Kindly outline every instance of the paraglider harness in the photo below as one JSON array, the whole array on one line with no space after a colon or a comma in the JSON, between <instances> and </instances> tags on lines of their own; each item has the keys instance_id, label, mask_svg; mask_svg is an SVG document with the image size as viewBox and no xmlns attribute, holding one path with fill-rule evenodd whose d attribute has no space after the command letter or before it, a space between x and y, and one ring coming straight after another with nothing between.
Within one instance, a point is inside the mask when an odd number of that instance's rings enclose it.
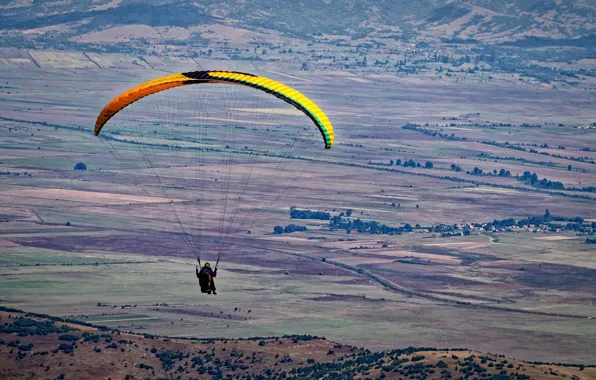
<instances>
[{"instance_id":1,"label":"paraglider harness","mask_svg":"<svg viewBox=\"0 0 596 380\"><path fill-rule=\"evenodd\" d=\"M198 263L198 267L196 268L196 275L199 280L199 284L201 289L201 293L206 293L210 294L213 291L215 294L215 289L213 281L213 276L207 271L205 271L201 264L200 258L197 258ZM219 261L219 257L213 271L216 274ZM198 268L201 268L200 271Z\"/></svg>"}]
</instances>

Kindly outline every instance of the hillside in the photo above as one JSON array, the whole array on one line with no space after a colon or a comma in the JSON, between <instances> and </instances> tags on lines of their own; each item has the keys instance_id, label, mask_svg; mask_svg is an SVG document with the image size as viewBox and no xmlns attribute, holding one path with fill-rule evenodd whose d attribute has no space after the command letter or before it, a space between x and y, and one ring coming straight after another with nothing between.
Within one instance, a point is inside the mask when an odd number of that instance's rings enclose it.
<instances>
[{"instance_id":1,"label":"hillside","mask_svg":"<svg viewBox=\"0 0 596 380\"><path fill-rule=\"evenodd\" d=\"M0 375L3 379L40 378L71 379L94 379L98 378L119 379L166 378L189 379L197 378L290 379L329 378L451 378L531 379L550 378L596 379L596 367L572 367L561 365L532 364L500 355L486 354L463 349L410 348L379 352L338 344L322 338L307 336L291 336L235 340L219 339L172 338L128 333L43 315L27 313L13 309L1 308L0 315Z\"/></svg>"},{"instance_id":2,"label":"hillside","mask_svg":"<svg viewBox=\"0 0 596 380\"><path fill-rule=\"evenodd\" d=\"M174 45L175 41L196 42L204 38L219 38L218 27L225 26L245 34L272 33L309 40L312 36L322 34L344 38L379 37L386 36L405 41L413 41L418 38L433 40L446 39L472 39L489 43L495 43L534 37L561 39L574 39L595 33L596 5L595 0L539 0L528 1L516 0L463 0L381 1L361 0L356 2L344 0L323 1L313 0L298 2L279 0L264 2L246 2L233 0L193 2L187 1L155 0L141 3L129 0L63 1L34 2L13 0L0 2L0 27L5 45L15 47L16 42L26 47L58 47L66 43L82 43L89 34L129 25L152 27L152 35L136 35L136 45L143 45L143 39L158 36ZM182 33L172 33L171 28L179 28ZM208 26L211 33L202 28Z\"/></svg>"}]
</instances>

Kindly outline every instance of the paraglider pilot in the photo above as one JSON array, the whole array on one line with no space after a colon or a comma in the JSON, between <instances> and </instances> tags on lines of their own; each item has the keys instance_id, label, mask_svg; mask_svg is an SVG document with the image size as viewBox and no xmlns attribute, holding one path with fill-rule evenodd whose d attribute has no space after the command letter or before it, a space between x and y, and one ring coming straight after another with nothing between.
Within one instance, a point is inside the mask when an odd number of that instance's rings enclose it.
<instances>
[{"instance_id":1,"label":"paraglider pilot","mask_svg":"<svg viewBox=\"0 0 596 380\"><path fill-rule=\"evenodd\" d=\"M217 273L217 267L213 270L208 262L199 270L198 266L196 266L196 275L199 280L199 283L201 288L201 292L209 294L213 293L215 295L217 294L214 282L214 278L216 277Z\"/></svg>"}]
</instances>

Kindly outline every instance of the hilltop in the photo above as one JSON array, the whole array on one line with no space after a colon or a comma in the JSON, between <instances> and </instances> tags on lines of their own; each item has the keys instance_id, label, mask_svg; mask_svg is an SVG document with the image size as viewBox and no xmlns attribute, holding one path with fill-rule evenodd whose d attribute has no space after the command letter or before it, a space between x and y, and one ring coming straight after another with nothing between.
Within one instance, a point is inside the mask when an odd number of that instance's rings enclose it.
<instances>
[{"instance_id":1,"label":"hilltop","mask_svg":"<svg viewBox=\"0 0 596 380\"><path fill-rule=\"evenodd\" d=\"M409 348L378 352L332 342L322 338L305 335L296 335L279 337L236 339L162 337L130 333L66 319L2 308L0 316L3 325L0 329L0 374L2 378L113 379L170 378L184 379L203 378L283 379L330 378L465 378L519 379L563 377L575 379L596 379L596 369L592 367L539 364L533 364L500 355L488 354L462 349Z\"/></svg>"}]
</instances>

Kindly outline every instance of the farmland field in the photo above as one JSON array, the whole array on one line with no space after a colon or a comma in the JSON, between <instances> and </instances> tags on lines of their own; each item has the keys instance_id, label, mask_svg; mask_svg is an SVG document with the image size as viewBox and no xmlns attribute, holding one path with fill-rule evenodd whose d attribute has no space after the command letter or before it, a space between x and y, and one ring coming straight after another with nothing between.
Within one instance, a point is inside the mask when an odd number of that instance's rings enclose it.
<instances>
[{"instance_id":1,"label":"farmland field","mask_svg":"<svg viewBox=\"0 0 596 380\"><path fill-rule=\"evenodd\" d=\"M491 230L476 228L467 236L447 236L427 230L434 225L481 224L508 218L521 219L548 213L566 220L579 217L585 222L596 220L596 192L585 189L596 186L596 132L574 127L593 122L596 93L572 89L553 90L537 84L493 81L489 84L449 79L439 82L421 77L411 78L373 74L362 77L319 71L283 72L255 64L255 72L291 85L320 104L334 123L337 144L330 150L293 152L277 184L264 180L279 168L277 155L261 156L255 166L243 147L250 146L250 125L280 126L262 146L274 149L292 132L292 122L308 125L290 107L232 107L203 117L211 127L232 118L239 128L231 147L217 145L224 133L214 126L210 144L192 142L192 109L182 108L185 138L176 148L181 154L172 159L171 138L162 124L154 127L156 137L114 135L108 140L93 136L94 119L108 100L138 83L164 74L148 68L109 68L125 58L93 56L94 67L82 62L80 54L39 54L35 56L41 67L20 69L0 68L0 81L6 88L0 94L0 295L1 305L82 320L130 331L176 336L235 337L310 334L373 349L413 346L456 347L507 354L519 359L593 364L596 353L596 245L586 243L588 236L575 230L547 231L539 228ZM218 158L225 152L230 161L229 182L246 186L242 193L232 186L229 194L242 195L241 213L260 199L259 189L268 187L284 195L268 203L248 231L232 231L234 246L221 258L217 296L201 295L194 275L195 253L185 240L185 232L203 235L204 258L214 262L218 229L208 224L222 216L216 206L201 211L205 224L196 224L192 214L179 213L187 200L185 181L191 181L198 167L189 164L203 146L209 146L201 171L209 181L226 169ZM333 217L351 210L351 217L399 228L407 224L414 228L398 235L331 229L328 220L290 219L290 207L328 212ZM150 101L135 108L139 126L155 122L172 110L154 108ZM563 184L565 189L541 187L519 178L527 171ZM137 152L148 147L164 162L149 169ZM163 195L154 184L154 175L178 180ZM308 230L274 235L274 226L304 225ZM202 195L214 205L220 189L214 185ZM395 166L396 160L419 162L419 166ZM252 183L244 183L244 174L254 166ZM128 123L115 121L118 131L125 131ZM79 161L87 165L84 171L72 170ZM192 226L181 232L180 223ZM110 123L102 133L110 136ZM496 174L503 168L510 176ZM416 123L417 129L401 128Z\"/></svg>"}]
</instances>

